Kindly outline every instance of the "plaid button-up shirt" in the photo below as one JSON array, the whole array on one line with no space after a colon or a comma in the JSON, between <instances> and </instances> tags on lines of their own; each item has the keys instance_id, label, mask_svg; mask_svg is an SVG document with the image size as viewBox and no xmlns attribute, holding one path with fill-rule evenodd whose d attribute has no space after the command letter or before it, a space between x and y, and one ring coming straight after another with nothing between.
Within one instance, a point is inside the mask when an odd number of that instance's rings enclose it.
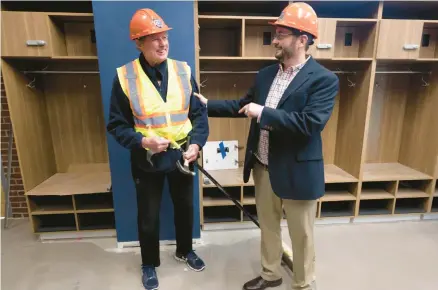
<instances>
[{"instance_id":1,"label":"plaid button-up shirt","mask_svg":"<svg viewBox=\"0 0 438 290\"><path fill-rule=\"evenodd\" d=\"M294 78L300 70L306 63L309 58L309 56L304 63L294 66L284 70L281 64L279 65L279 69L270 89L264 106L275 109L277 106L284 92ZM258 151L256 156L263 165L268 165L269 135L269 131L265 130L260 130L260 134L258 147Z\"/></svg>"}]
</instances>

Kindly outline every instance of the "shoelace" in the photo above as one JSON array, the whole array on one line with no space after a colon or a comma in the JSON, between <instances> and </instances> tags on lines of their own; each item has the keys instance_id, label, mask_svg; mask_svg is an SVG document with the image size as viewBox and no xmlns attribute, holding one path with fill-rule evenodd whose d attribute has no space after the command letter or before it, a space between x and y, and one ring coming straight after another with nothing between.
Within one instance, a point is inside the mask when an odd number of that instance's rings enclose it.
<instances>
[{"instance_id":1,"label":"shoelace","mask_svg":"<svg viewBox=\"0 0 438 290\"><path fill-rule=\"evenodd\" d=\"M147 278L148 276L148 279L154 278L155 276L155 272L154 268L150 267L143 267L144 273L145 271Z\"/></svg>"},{"instance_id":2,"label":"shoelace","mask_svg":"<svg viewBox=\"0 0 438 290\"><path fill-rule=\"evenodd\" d=\"M188 253L187 256L188 259L195 260L195 261L199 259L199 257L193 252L195 251L192 251Z\"/></svg>"}]
</instances>

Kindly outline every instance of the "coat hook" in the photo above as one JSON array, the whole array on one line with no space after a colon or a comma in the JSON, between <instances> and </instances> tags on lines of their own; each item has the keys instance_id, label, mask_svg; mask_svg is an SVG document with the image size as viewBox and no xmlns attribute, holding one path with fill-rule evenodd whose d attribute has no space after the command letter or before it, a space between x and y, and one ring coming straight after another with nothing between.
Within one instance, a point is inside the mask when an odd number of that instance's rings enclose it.
<instances>
[{"instance_id":1,"label":"coat hook","mask_svg":"<svg viewBox=\"0 0 438 290\"><path fill-rule=\"evenodd\" d=\"M424 80L423 75L421 79L423 83L422 86L424 87L429 86L429 83Z\"/></svg>"},{"instance_id":2,"label":"coat hook","mask_svg":"<svg viewBox=\"0 0 438 290\"><path fill-rule=\"evenodd\" d=\"M349 82L348 86L351 87L355 87L355 83L350 80L348 76L347 77L347 81Z\"/></svg>"},{"instance_id":3,"label":"coat hook","mask_svg":"<svg viewBox=\"0 0 438 290\"><path fill-rule=\"evenodd\" d=\"M34 79L30 82L27 84L26 83L26 87L33 88L31 89L35 88L35 83L36 79L34 76Z\"/></svg>"},{"instance_id":4,"label":"coat hook","mask_svg":"<svg viewBox=\"0 0 438 290\"><path fill-rule=\"evenodd\" d=\"M200 85L201 89L202 87L206 87L205 83L207 82L208 78L207 78L203 81L201 81Z\"/></svg>"}]
</instances>

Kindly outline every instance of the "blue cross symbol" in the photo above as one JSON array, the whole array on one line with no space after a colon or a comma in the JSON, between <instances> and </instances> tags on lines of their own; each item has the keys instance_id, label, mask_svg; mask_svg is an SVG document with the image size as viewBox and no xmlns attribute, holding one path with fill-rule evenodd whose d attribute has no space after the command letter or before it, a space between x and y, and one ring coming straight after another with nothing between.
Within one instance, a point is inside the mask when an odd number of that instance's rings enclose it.
<instances>
[{"instance_id":1,"label":"blue cross symbol","mask_svg":"<svg viewBox=\"0 0 438 290\"><path fill-rule=\"evenodd\" d=\"M225 158L226 154L226 153L225 147L223 141L219 143L219 149L223 159Z\"/></svg>"}]
</instances>

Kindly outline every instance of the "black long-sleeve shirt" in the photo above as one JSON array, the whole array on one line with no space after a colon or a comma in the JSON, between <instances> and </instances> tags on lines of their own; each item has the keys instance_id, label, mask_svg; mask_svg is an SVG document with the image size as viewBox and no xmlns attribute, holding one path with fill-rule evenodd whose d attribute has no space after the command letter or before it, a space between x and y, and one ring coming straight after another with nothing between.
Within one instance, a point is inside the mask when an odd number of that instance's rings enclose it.
<instances>
[{"instance_id":1,"label":"black long-sleeve shirt","mask_svg":"<svg viewBox=\"0 0 438 290\"><path fill-rule=\"evenodd\" d=\"M167 172L175 169L175 165L177 160L181 159L181 152L178 150L167 149L167 151L154 155L152 159L154 163L154 167L152 168L146 158L146 151L142 146L141 141L144 135L134 130L134 121L132 109L128 98L122 89L117 74L113 81L110 106L109 121L107 125L107 130L117 141L121 145L125 148L131 150L131 162L133 171L143 170L144 171L163 171ZM205 145L209 134L208 119L206 107L192 93L200 91L192 74L191 78L192 92L190 102L189 115L193 128L190 134L190 144L196 144L201 148ZM164 101L166 101L168 82L168 70L166 61L152 68L141 53L139 57L141 66L154 85L157 89Z\"/></svg>"}]
</instances>

